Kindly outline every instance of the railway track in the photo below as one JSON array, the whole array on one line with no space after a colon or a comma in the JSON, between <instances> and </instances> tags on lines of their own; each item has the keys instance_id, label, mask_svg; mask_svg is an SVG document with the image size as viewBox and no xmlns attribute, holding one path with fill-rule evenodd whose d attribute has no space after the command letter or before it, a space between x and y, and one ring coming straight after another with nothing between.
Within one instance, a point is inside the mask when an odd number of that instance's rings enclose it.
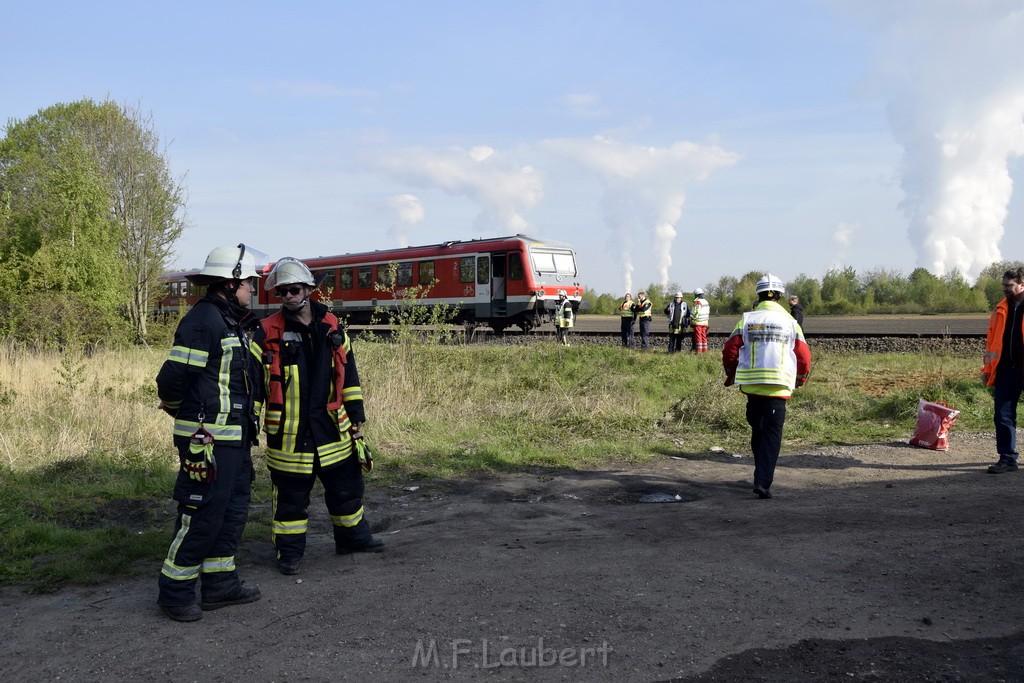
<instances>
[{"instance_id":1,"label":"railway track","mask_svg":"<svg viewBox=\"0 0 1024 683\"><path fill-rule=\"evenodd\" d=\"M980 314L968 316L877 316L816 318L804 322L805 335L812 348L835 350L886 353L951 352L971 354L983 352L988 315ZM524 333L515 328L496 335L489 327L480 326L459 334L459 340L474 343L523 344L537 342L553 342L555 334L553 326L547 326ZM609 316L580 316L570 335L572 339L590 344L620 345L619 319ZM711 349L721 348L736 322L737 316L720 316L716 321L713 317L708 336ZM654 318L650 339L651 349L664 349L667 345L667 326L663 319ZM352 326L352 335L373 334L385 337L392 335L386 326L368 327Z\"/></svg>"}]
</instances>

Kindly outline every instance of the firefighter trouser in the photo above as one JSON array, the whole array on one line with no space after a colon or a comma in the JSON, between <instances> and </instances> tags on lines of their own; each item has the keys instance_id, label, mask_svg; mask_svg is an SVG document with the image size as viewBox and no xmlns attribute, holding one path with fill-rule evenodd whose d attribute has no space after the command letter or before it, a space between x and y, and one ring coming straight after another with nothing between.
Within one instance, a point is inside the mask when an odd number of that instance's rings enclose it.
<instances>
[{"instance_id":1,"label":"firefighter trouser","mask_svg":"<svg viewBox=\"0 0 1024 683\"><path fill-rule=\"evenodd\" d=\"M708 339L707 335L708 327L705 325L696 325L693 327L692 350L697 353L703 353L708 351Z\"/></svg>"},{"instance_id":2,"label":"firefighter trouser","mask_svg":"<svg viewBox=\"0 0 1024 683\"><path fill-rule=\"evenodd\" d=\"M685 333L681 328L677 332L673 332L670 327L670 331L668 337L668 353L682 352L683 340Z\"/></svg>"},{"instance_id":3,"label":"firefighter trouser","mask_svg":"<svg viewBox=\"0 0 1024 683\"><path fill-rule=\"evenodd\" d=\"M357 548L370 542L372 535L370 526L364 515L362 500L364 489L362 470L357 457L354 453L336 465L325 470L320 469L318 464L314 465L314 473L309 475L285 474L271 469L273 488L273 511L272 534L279 561L291 562L303 558L308 527L308 510L312 488L318 476L323 486L325 502L331 519L337 550Z\"/></svg>"},{"instance_id":4,"label":"firefighter trouser","mask_svg":"<svg viewBox=\"0 0 1024 683\"><path fill-rule=\"evenodd\" d=\"M159 604L171 606L182 606L195 603L195 583L201 578L201 594L204 602L214 602L230 597L241 585L235 566L235 555L246 523L254 474L249 447L214 445L214 451L217 467L217 478L211 483L194 482L184 471L179 470L173 497L179 504L174 536L159 576ZM179 455L183 459L187 444Z\"/></svg>"},{"instance_id":5,"label":"firefighter trouser","mask_svg":"<svg viewBox=\"0 0 1024 683\"><path fill-rule=\"evenodd\" d=\"M755 462L754 485L767 490L773 483L774 472L781 448L787 403L787 399L752 395L747 395L746 419L751 427L751 447Z\"/></svg>"}]
</instances>

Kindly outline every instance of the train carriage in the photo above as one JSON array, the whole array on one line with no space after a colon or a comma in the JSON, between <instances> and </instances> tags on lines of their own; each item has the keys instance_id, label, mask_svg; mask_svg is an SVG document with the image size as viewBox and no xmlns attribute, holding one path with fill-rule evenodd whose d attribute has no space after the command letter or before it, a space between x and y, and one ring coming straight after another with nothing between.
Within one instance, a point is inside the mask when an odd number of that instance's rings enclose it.
<instances>
[{"instance_id":1,"label":"train carriage","mask_svg":"<svg viewBox=\"0 0 1024 683\"><path fill-rule=\"evenodd\" d=\"M302 259L321 282L314 296L352 324L369 324L377 312L405 305L448 306L459 323L486 324L498 332L514 325L525 331L550 321L560 290L564 290L578 313L583 293L574 251L568 244L537 239L520 234L515 236L447 242L438 244ZM170 289L161 304L167 310L177 310L180 301L194 302L201 294L187 284L185 271L164 276ZM273 293L261 289L254 310L261 316L277 309L279 304Z\"/></svg>"}]
</instances>

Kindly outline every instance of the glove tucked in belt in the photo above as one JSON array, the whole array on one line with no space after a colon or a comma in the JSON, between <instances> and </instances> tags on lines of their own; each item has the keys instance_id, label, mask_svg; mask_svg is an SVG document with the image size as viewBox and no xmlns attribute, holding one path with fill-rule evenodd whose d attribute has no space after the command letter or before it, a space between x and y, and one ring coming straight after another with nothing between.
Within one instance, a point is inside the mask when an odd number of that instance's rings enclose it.
<instances>
[{"instance_id":1,"label":"glove tucked in belt","mask_svg":"<svg viewBox=\"0 0 1024 683\"><path fill-rule=\"evenodd\" d=\"M188 453L185 457L182 467L192 480L202 483L211 482L217 478L216 461L213 453L214 441L212 434L201 426L190 438Z\"/></svg>"}]
</instances>

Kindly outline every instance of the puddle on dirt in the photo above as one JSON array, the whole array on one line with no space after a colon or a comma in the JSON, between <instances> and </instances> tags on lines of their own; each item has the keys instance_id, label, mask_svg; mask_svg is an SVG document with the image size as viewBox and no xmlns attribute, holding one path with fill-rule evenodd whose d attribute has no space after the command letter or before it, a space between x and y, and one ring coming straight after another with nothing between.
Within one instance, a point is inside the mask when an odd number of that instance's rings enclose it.
<instances>
[{"instance_id":1,"label":"puddle on dirt","mask_svg":"<svg viewBox=\"0 0 1024 683\"><path fill-rule=\"evenodd\" d=\"M679 494L674 494L669 492L655 491L639 495L637 501L639 503L677 503L685 501Z\"/></svg>"}]
</instances>

